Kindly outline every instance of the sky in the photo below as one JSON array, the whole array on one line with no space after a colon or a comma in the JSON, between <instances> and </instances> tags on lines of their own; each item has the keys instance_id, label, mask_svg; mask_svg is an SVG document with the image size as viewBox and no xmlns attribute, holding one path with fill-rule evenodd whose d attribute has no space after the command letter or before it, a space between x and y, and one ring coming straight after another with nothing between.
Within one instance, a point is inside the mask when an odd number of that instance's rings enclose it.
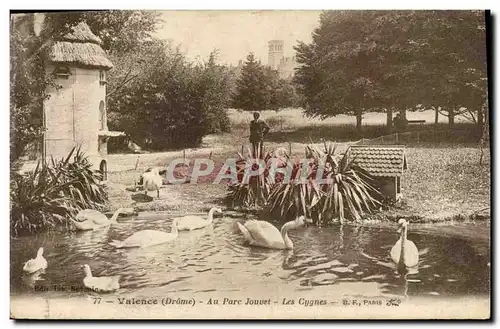
<instances>
[{"instance_id":1,"label":"sky","mask_svg":"<svg viewBox=\"0 0 500 329\"><path fill-rule=\"evenodd\" d=\"M311 42L311 33L319 24L319 11L215 11L162 11L163 24L159 27L156 36L160 38L172 40L175 45L180 45L182 50L190 59L195 60L199 58L206 60L213 49L219 49L219 63L236 65L240 59L245 59L249 52L253 52L257 58L261 60L263 64L267 64L267 41L275 39L284 40L284 55L289 57L294 55L293 47L299 40L307 43Z\"/></svg>"}]
</instances>

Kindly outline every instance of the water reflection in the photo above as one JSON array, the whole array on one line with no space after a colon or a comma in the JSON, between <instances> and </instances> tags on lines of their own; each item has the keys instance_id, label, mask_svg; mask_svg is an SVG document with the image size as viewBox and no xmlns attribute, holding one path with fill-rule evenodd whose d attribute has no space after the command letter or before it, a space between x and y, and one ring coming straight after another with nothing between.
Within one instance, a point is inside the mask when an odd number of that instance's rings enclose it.
<instances>
[{"instance_id":1,"label":"water reflection","mask_svg":"<svg viewBox=\"0 0 500 329\"><path fill-rule=\"evenodd\" d=\"M35 293L56 294L82 294L76 290L63 292L43 291L39 288L56 286L81 287L84 274L79 265L89 264L96 276L121 275L119 294L134 292L140 294L149 289L159 294L170 292L187 291L193 293L211 291L240 291L244 289L259 289L267 291L285 291L318 290L318 297L329 292L325 288L337 289L341 285L354 294L375 295L383 294L400 296L431 295L458 296L468 294L488 294L490 289L489 240L475 236L465 236L463 232L477 232L477 224L468 228L471 224L462 224L455 226L460 234L453 234L453 228L447 228L444 235L435 229L411 229L408 234L420 250L420 261L418 271L402 276L397 273L395 265L390 261L389 250L398 238L394 226L372 227L347 225L321 228L311 226L290 231L290 237L294 242L295 250L274 250L248 246L241 235L234 230L234 218L223 218L202 229L189 232L180 232L178 240L142 249L116 249L108 244L112 240L122 240L140 230L150 229L170 231L170 217L160 214L142 214L138 217L124 218L119 223L106 228L86 232L56 233L13 239L11 243L11 290L13 294L31 294ZM22 273L22 266L43 244L49 266L45 272L28 277ZM489 230L488 223L482 223L479 230Z\"/></svg>"}]
</instances>

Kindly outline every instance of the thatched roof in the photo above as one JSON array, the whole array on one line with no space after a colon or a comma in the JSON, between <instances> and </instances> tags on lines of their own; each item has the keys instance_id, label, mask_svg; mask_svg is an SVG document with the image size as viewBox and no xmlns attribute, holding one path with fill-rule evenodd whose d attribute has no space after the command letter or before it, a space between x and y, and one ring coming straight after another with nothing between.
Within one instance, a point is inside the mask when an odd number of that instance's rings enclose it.
<instances>
[{"instance_id":1,"label":"thatched roof","mask_svg":"<svg viewBox=\"0 0 500 329\"><path fill-rule=\"evenodd\" d=\"M102 42L97 36L93 34L88 25L81 21L77 26L73 27L73 31L56 40L51 42L48 53L48 60L54 63L64 63L87 67L111 69L113 65L106 56L105 52L100 45Z\"/></svg>"},{"instance_id":2,"label":"thatched roof","mask_svg":"<svg viewBox=\"0 0 500 329\"><path fill-rule=\"evenodd\" d=\"M58 41L65 41L85 43L94 43L99 45L103 44L100 38L93 34L89 26L85 22L81 22L72 28L72 32L68 33L62 37L58 38Z\"/></svg>"}]
</instances>

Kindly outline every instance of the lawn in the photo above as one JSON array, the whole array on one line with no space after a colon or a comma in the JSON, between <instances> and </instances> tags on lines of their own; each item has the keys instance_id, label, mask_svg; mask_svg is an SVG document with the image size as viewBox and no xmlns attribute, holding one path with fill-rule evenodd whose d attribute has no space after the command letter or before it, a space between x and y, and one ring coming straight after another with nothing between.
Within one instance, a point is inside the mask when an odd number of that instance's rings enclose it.
<instances>
[{"instance_id":1,"label":"lawn","mask_svg":"<svg viewBox=\"0 0 500 329\"><path fill-rule=\"evenodd\" d=\"M395 220L399 217L406 217L413 220L424 221L460 220L474 218L489 217L490 201L490 158L489 149L485 150L484 164L479 166L479 150L475 144L451 135L449 140L444 143L417 142L413 139L408 139L405 144L408 162L408 169L403 176L403 187L404 201L399 207L388 209L370 218ZM143 171L149 167L156 166L166 167L173 159L185 157L191 161L195 158L211 158L217 165L249 146L247 121L252 117L247 113L237 115L231 109L232 132L220 135L210 135L205 137L200 148L177 151L137 155L129 154L115 154L109 156L109 189L110 210L125 206L135 206L138 210L165 211L172 213L189 213L205 211L213 205L220 204L227 192L226 186L206 183L200 184L165 185L160 192L160 199L144 198L141 192L129 192L124 188L133 186ZM332 131L336 133L354 131L352 125L330 119L326 122L301 118L299 111L286 110L289 115L287 120L274 120L276 111L263 112L263 118L269 122L273 131L266 145L267 150L282 147L291 150L293 155L303 155L304 148L311 140L321 145L323 141L331 141L340 142L341 149L345 149L349 146L348 140L355 140L353 136L341 139L332 137ZM378 129L382 126L378 121L372 122L366 120L368 124ZM386 138L385 144L392 142ZM405 142L400 135L400 142ZM450 143L454 138L457 143ZM315 132L308 134L303 131ZM381 114L374 114L375 118ZM380 139L372 143L379 143Z\"/></svg>"}]
</instances>

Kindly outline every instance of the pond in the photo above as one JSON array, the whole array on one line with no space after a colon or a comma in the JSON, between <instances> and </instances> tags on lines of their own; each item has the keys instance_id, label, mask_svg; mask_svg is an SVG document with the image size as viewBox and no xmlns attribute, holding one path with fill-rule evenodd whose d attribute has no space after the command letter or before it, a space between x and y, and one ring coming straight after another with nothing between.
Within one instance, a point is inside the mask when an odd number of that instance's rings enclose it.
<instances>
[{"instance_id":1,"label":"pond","mask_svg":"<svg viewBox=\"0 0 500 329\"><path fill-rule=\"evenodd\" d=\"M11 294L18 296L36 295L50 297L87 294L83 291L59 291L53 287L82 287L83 272L80 265L89 264L96 276L121 275L121 288L116 294L142 295L180 292L195 295L199 293L240 291L287 292L292 293L311 289L318 298L329 293L329 287L343 283L376 284L375 295L420 296L488 296L490 291L490 269L489 222L430 225L410 224L408 236L416 245L421 253L418 271L403 278L397 274L389 256L389 251L398 238L395 224L364 226L347 225L321 228L310 226L289 231L295 246L294 251L272 250L247 246L235 225L235 217L216 217L213 224L203 229L190 232L181 232L176 241L141 249L116 249L108 244L112 240L123 240L134 232L145 229L170 230L171 217L163 214L142 213L138 216L121 218L112 227L86 232L63 232L11 239ZM37 277L22 275L23 262L34 257L39 246L44 247L49 266L45 273Z\"/></svg>"}]
</instances>

